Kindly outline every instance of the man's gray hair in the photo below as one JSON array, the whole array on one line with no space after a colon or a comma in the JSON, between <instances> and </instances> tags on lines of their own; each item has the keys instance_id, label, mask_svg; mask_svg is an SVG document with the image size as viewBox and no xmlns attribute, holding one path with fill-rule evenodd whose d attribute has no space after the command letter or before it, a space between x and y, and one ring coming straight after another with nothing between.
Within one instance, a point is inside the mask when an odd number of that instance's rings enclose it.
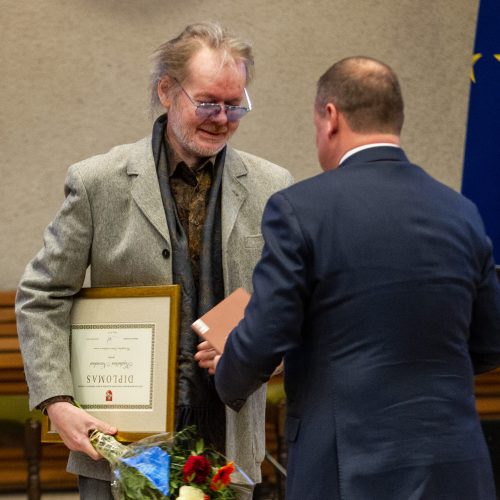
<instances>
[{"instance_id":1,"label":"man's gray hair","mask_svg":"<svg viewBox=\"0 0 500 500\"><path fill-rule=\"evenodd\" d=\"M207 22L188 25L178 36L160 45L151 58L152 65L150 78L151 92L151 109L153 113L160 105L157 89L159 82L166 76L177 81L182 84L187 77L188 66L189 62L195 53L204 46L222 53L224 58L230 57L234 60L244 64L246 71L246 84L250 82L253 76L254 60L251 45L231 34L219 24L214 22Z\"/></svg>"}]
</instances>

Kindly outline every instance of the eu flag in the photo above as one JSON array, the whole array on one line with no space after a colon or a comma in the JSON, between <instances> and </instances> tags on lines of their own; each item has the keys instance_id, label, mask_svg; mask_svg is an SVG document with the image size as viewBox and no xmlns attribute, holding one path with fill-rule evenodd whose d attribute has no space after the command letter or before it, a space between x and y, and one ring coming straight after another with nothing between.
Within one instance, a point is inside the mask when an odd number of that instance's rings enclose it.
<instances>
[{"instance_id":1,"label":"eu flag","mask_svg":"<svg viewBox=\"0 0 500 500\"><path fill-rule=\"evenodd\" d=\"M493 242L495 261L500 265L500 0L480 0L475 46L472 61L468 124L466 139L463 177L462 184L462 193L476 204L484 221L487 233Z\"/></svg>"}]
</instances>

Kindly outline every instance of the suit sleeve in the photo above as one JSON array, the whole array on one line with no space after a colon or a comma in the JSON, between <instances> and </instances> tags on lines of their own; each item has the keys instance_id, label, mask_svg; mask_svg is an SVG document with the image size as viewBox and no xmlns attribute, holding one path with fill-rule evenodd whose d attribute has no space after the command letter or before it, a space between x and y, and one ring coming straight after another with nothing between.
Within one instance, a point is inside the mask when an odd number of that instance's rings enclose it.
<instances>
[{"instance_id":1,"label":"suit sleeve","mask_svg":"<svg viewBox=\"0 0 500 500\"><path fill-rule=\"evenodd\" d=\"M18 287L16 302L17 326L30 395L30 408L34 408L41 402L54 396L63 395L73 396L73 388L70 370L69 340L70 336L70 314L73 297L82 287L89 258L89 254L92 237L92 220L89 201L85 187L76 169L70 168L66 179L65 190L66 197L61 209L45 231L43 248L28 265Z\"/></svg>"},{"instance_id":2,"label":"suit sleeve","mask_svg":"<svg viewBox=\"0 0 500 500\"><path fill-rule=\"evenodd\" d=\"M309 266L311 257L302 229L292 207L286 197L286 191L273 195L268 202L263 214L262 231L264 239L264 246L261 259L256 266L253 276L254 291L246 310L244 318L232 332L226 343L224 352L218 364L215 378L217 390L222 400L234 410L239 410L248 396L267 380L281 360L285 352L300 345L305 306L310 292Z\"/></svg>"},{"instance_id":3,"label":"suit sleeve","mask_svg":"<svg viewBox=\"0 0 500 500\"><path fill-rule=\"evenodd\" d=\"M473 305L471 325L470 327L469 350L474 369L475 374L486 372L494 369L500 365L500 284L495 271L495 266L492 254L491 244L488 239L488 245L485 262L482 271L481 279L476 291L476 297Z\"/></svg>"}]
</instances>

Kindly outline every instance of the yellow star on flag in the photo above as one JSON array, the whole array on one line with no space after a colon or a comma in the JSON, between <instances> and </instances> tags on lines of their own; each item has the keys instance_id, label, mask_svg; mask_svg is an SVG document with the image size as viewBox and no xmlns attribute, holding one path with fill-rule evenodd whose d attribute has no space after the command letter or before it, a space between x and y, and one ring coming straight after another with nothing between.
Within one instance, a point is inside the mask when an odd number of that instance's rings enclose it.
<instances>
[{"instance_id":1,"label":"yellow star on flag","mask_svg":"<svg viewBox=\"0 0 500 500\"><path fill-rule=\"evenodd\" d=\"M500 54L494 54L494 58L498 61L500 62Z\"/></svg>"},{"instance_id":2,"label":"yellow star on flag","mask_svg":"<svg viewBox=\"0 0 500 500\"><path fill-rule=\"evenodd\" d=\"M482 57L482 54L481 53L477 53L472 56L472 64L471 69L470 78L473 83L477 83L476 82L474 71L474 66L477 61Z\"/></svg>"}]
</instances>

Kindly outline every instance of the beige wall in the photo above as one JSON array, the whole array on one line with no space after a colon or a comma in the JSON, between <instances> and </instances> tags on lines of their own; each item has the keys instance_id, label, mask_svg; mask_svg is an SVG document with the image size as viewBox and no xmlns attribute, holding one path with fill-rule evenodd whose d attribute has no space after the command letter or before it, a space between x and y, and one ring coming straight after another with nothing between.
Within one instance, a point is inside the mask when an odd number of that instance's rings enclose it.
<instances>
[{"instance_id":1,"label":"beige wall","mask_svg":"<svg viewBox=\"0 0 500 500\"><path fill-rule=\"evenodd\" d=\"M1 111L0 116L0 288L15 288L25 266L41 246L43 230L62 202L65 170L73 162L149 134L151 124L148 112L148 56L160 43L178 33L186 23L202 20L218 20L255 43L256 78L250 89L255 109L243 122L232 144L287 167L298 180L318 173L312 122L312 107L316 79L336 60L349 55L371 55L391 64L400 76L407 108L403 143L410 157L442 181L456 189L460 187L470 68L478 0L276 0L24 0L0 0Z\"/></svg>"}]
</instances>

